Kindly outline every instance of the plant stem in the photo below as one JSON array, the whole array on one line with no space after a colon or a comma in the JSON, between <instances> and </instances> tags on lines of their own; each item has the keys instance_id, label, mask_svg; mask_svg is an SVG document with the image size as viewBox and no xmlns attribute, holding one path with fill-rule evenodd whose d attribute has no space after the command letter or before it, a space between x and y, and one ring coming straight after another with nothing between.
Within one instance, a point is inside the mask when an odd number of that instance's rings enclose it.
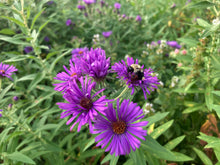
<instances>
[{"instance_id":1,"label":"plant stem","mask_svg":"<svg viewBox=\"0 0 220 165\"><path fill-rule=\"evenodd\" d=\"M127 85L126 86L123 91L118 95L120 96L118 96L113 100L117 100L119 98L129 89Z\"/></svg>"}]
</instances>

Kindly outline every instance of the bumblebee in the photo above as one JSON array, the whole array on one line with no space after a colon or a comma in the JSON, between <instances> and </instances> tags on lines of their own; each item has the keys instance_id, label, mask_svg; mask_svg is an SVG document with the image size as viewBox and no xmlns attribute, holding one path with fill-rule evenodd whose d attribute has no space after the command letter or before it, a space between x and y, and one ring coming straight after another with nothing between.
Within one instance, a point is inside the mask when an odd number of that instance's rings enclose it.
<instances>
[{"instance_id":1,"label":"bumblebee","mask_svg":"<svg viewBox=\"0 0 220 165\"><path fill-rule=\"evenodd\" d=\"M131 81L142 80L144 79L144 72L140 65L136 64L133 64L129 66L128 65L127 70L130 74L131 72Z\"/></svg>"}]
</instances>

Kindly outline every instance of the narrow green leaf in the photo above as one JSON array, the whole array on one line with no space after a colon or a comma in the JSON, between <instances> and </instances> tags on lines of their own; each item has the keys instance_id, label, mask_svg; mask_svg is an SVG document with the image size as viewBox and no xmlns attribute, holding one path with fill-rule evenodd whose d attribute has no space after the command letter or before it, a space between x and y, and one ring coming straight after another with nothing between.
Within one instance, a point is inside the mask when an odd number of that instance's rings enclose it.
<instances>
[{"instance_id":1,"label":"narrow green leaf","mask_svg":"<svg viewBox=\"0 0 220 165\"><path fill-rule=\"evenodd\" d=\"M146 162L144 153L141 149L140 147L139 149L137 149L134 153L132 150L132 153L131 151L129 155L132 159L134 163L135 164L142 165L146 165Z\"/></svg>"},{"instance_id":2,"label":"narrow green leaf","mask_svg":"<svg viewBox=\"0 0 220 165\"><path fill-rule=\"evenodd\" d=\"M212 95L213 87L210 85L208 85L206 89L205 96L206 105L210 111L212 110L213 98L213 93Z\"/></svg>"},{"instance_id":3,"label":"narrow green leaf","mask_svg":"<svg viewBox=\"0 0 220 165\"><path fill-rule=\"evenodd\" d=\"M107 154L101 162L101 164L105 163L110 160L113 159L111 158L116 156L110 154L109 152L108 155Z\"/></svg>"},{"instance_id":4,"label":"narrow green leaf","mask_svg":"<svg viewBox=\"0 0 220 165\"><path fill-rule=\"evenodd\" d=\"M207 155L200 150L194 147L193 148L193 149L202 161L205 165L213 165L211 160L209 159Z\"/></svg>"},{"instance_id":5,"label":"narrow green leaf","mask_svg":"<svg viewBox=\"0 0 220 165\"><path fill-rule=\"evenodd\" d=\"M148 125L146 126L149 126L154 123L155 123L160 120L166 117L169 113L170 112L162 112L164 113L157 112L156 114L145 119L143 120L148 121L149 121Z\"/></svg>"},{"instance_id":6,"label":"narrow green leaf","mask_svg":"<svg viewBox=\"0 0 220 165\"><path fill-rule=\"evenodd\" d=\"M22 61L30 58L31 56L27 55L17 55L17 56L10 58L4 61L5 62L13 62ZM32 56L32 57L33 57L34 56Z\"/></svg>"},{"instance_id":7,"label":"narrow green leaf","mask_svg":"<svg viewBox=\"0 0 220 165\"><path fill-rule=\"evenodd\" d=\"M38 18L42 13L45 9L44 7L38 14L36 14L32 22L31 27L31 31L33 28L35 23Z\"/></svg>"},{"instance_id":8,"label":"narrow green leaf","mask_svg":"<svg viewBox=\"0 0 220 165\"><path fill-rule=\"evenodd\" d=\"M24 23L14 18L5 16L1 16L2 18L7 19L15 23L20 26L25 27Z\"/></svg>"},{"instance_id":9,"label":"narrow green leaf","mask_svg":"<svg viewBox=\"0 0 220 165\"><path fill-rule=\"evenodd\" d=\"M9 29L5 29L7 28L0 30L0 34L12 35L16 34L13 30Z\"/></svg>"},{"instance_id":10,"label":"narrow green leaf","mask_svg":"<svg viewBox=\"0 0 220 165\"><path fill-rule=\"evenodd\" d=\"M118 155L117 157L115 156L113 157L111 157L110 161L110 165L117 165L117 164L119 157Z\"/></svg>"},{"instance_id":11,"label":"narrow green leaf","mask_svg":"<svg viewBox=\"0 0 220 165\"><path fill-rule=\"evenodd\" d=\"M202 111L205 109L205 104L197 104L193 106L185 109L183 112L183 114L191 113L199 110Z\"/></svg>"},{"instance_id":12,"label":"narrow green leaf","mask_svg":"<svg viewBox=\"0 0 220 165\"><path fill-rule=\"evenodd\" d=\"M14 153L6 155L7 158L15 161L24 162L22 163L36 164L32 159L25 155L19 152L14 152Z\"/></svg>"},{"instance_id":13,"label":"narrow green leaf","mask_svg":"<svg viewBox=\"0 0 220 165\"><path fill-rule=\"evenodd\" d=\"M21 45L30 46L31 44L27 42L25 42L16 38L6 36L2 35L0 35L0 40L2 40L10 43L15 44Z\"/></svg>"},{"instance_id":14,"label":"narrow green leaf","mask_svg":"<svg viewBox=\"0 0 220 165\"><path fill-rule=\"evenodd\" d=\"M212 91L212 93L216 94L216 95L220 96L220 91Z\"/></svg>"},{"instance_id":15,"label":"narrow green leaf","mask_svg":"<svg viewBox=\"0 0 220 165\"><path fill-rule=\"evenodd\" d=\"M81 160L86 158L89 157L95 156L99 154L104 153L104 149L92 149L94 150L89 150L85 152L82 153L79 158Z\"/></svg>"},{"instance_id":16,"label":"narrow green leaf","mask_svg":"<svg viewBox=\"0 0 220 165\"><path fill-rule=\"evenodd\" d=\"M36 73L34 74L27 75L23 77L22 77L15 82L23 81L32 80L36 77Z\"/></svg>"},{"instance_id":17,"label":"narrow green leaf","mask_svg":"<svg viewBox=\"0 0 220 165\"><path fill-rule=\"evenodd\" d=\"M167 122L164 124L155 129L154 130L151 134L151 137L155 139L156 139L161 135L169 128L171 128L169 127L173 124L174 120L170 120L172 121Z\"/></svg>"},{"instance_id":18,"label":"narrow green leaf","mask_svg":"<svg viewBox=\"0 0 220 165\"><path fill-rule=\"evenodd\" d=\"M207 22L204 20L200 18L198 18L197 21L199 25L205 28L208 28L212 26Z\"/></svg>"},{"instance_id":19,"label":"narrow green leaf","mask_svg":"<svg viewBox=\"0 0 220 165\"><path fill-rule=\"evenodd\" d=\"M44 71L42 72L37 73L35 78L34 79L30 84L28 87L28 91L32 91L36 86L45 76L45 72Z\"/></svg>"},{"instance_id":20,"label":"narrow green leaf","mask_svg":"<svg viewBox=\"0 0 220 165\"><path fill-rule=\"evenodd\" d=\"M93 136L86 145L83 150L83 153L85 151L91 146L95 143L95 138Z\"/></svg>"},{"instance_id":21,"label":"narrow green leaf","mask_svg":"<svg viewBox=\"0 0 220 165\"><path fill-rule=\"evenodd\" d=\"M170 141L165 145L163 146L166 148L170 150L174 149L178 144L182 142L182 141L185 137L185 135L178 137Z\"/></svg>"},{"instance_id":22,"label":"narrow green leaf","mask_svg":"<svg viewBox=\"0 0 220 165\"><path fill-rule=\"evenodd\" d=\"M210 7L215 5L215 4L208 1L203 1L196 3L188 6L188 8L197 8L198 9Z\"/></svg>"},{"instance_id":23,"label":"narrow green leaf","mask_svg":"<svg viewBox=\"0 0 220 165\"><path fill-rule=\"evenodd\" d=\"M52 20L49 20L42 25L40 27L38 31L38 34L40 34L41 30Z\"/></svg>"},{"instance_id":24,"label":"narrow green leaf","mask_svg":"<svg viewBox=\"0 0 220 165\"><path fill-rule=\"evenodd\" d=\"M191 47L194 47L198 45L196 44L200 43L196 40L191 38L178 38L178 42L179 41L186 44L187 45Z\"/></svg>"},{"instance_id":25,"label":"narrow green leaf","mask_svg":"<svg viewBox=\"0 0 220 165\"><path fill-rule=\"evenodd\" d=\"M4 97L6 93L10 90L13 85L13 83L12 83L9 85L0 92L0 100Z\"/></svg>"},{"instance_id":26,"label":"narrow green leaf","mask_svg":"<svg viewBox=\"0 0 220 165\"><path fill-rule=\"evenodd\" d=\"M220 105L213 104L212 107L216 112L216 115L217 113L219 120L220 118Z\"/></svg>"}]
</instances>

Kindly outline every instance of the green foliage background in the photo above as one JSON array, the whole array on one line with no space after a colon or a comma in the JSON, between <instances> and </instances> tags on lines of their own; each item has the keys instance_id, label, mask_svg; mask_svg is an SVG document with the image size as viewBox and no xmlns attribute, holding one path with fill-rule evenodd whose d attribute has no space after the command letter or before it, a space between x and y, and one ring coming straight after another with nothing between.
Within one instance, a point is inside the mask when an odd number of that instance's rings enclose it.
<instances>
[{"instance_id":1,"label":"green foliage background","mask_svg":"<svg viewBox=\"0 0 220 165\"><path fill-rule=\"evenodd\" d=\"M14 81L7 79L2 79L2 85L0 89L0 107L3 111L0 120L0 164L49 164L65 165L72 164L150 164L166 164L174 162L180 164L220 164L220 135L219 128L220 106L220 85L219 81L220 75L220 23L213 24L214 19L220 20L220 4L218 0L208 1L195 0L191 2L183 0L178 1L164 0L135 0L119 1L121 5L120 14L125 14L131 18L122 20L122 16L114 12L114 1L110 0L105 2L109 5L102 8L99 1L86 9L89 17L84 17L84 11L77 10L78 0L57 0L49 6L48 0L4 0L0 4L0 62L14 65L19 70L13 77ZM55 103L64 101L61 94L55 91L53 84L57 82L53 79L57 73L63 71L63 65L68 65L72 49L81 47L101 47L106 51L106 55L111 58L111 65L128 55L138 59L147 68L151 67L158 74L158 78L164 83L145 100L140 90L132 97L128 96L145 109L146 103L152 103L155 110L147 114L145 118L149 123L146 128L149 134L138 150L125 156L116 157L104 152L104 149L95 147L94 136L89 133L85 126L79 134L75 128L71 133L65 123L68 119L60 119L61 110ZM187 52L186 56L180 53L175 56L174 49L169 48L163 49L161 53L157 53L158 47L150 48L146 45L159 40L178 41ZM110 81L112 97L119 94L122 90L119 83ZM102 35L102 31L113 31L111 36L106 40ZM24 48L27 46L32 46L34 51L25 55ZM100 42L93 43L95 34L99 34ZM66 19L71 19L74 25L66 26ZM141 22L134 21L137 14L143 18ZM19 101L12 100L13 96L19 96ZM173 87L174 75L178 80ZM50 38L49 43L44 40L45 36ZM122 97L127 99L127 94ZM176 7L170 7L175 3ZM11 108L7 104L13 104ZM169 56L164 55L169 52Z\"/></svg>"}]
</instances>

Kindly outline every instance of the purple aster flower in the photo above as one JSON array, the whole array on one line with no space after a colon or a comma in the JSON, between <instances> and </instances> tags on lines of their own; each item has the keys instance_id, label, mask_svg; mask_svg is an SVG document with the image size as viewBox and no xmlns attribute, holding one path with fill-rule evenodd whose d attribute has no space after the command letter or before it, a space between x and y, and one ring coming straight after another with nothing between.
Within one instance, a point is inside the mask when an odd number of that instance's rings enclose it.
<instances>
[{"instance_id":1,"label":"purple aster flower","mask_svg":"<svg viewBox=\"0 0 220 165\"><path fill-rule=\"evenodd\" d=\"M90 51L85 52L82 58L81 59L82 66L83 72L84 73L88 75L93 78L96 82L102 81L104 80L106 76L109 72L108 70L110 65L110 56L107 60L106 58L105 51L100 48L96 48L96 49L91 48Z\"/></svg>"},{"instance_id":2,"label":"purple aster flower","mask_svg":"<svg viewBox=\"0 0 220 165\"><path fill-rule=\"evenodd\" d=\"M83 10L85 10L87 8L83 5L78 5L77 8L82 11Z\"/></svg>"},{"instance_id":3,"label":"purple aster flower","mask_svg":"<svg viewBox=\"0 0 220 165\"><path fill-rule=\"evenodd\" d=\"M173 47L179 49L181 48L181 45L178 44L177 41L168 41L166 42L168 46L169 45L171 47Z\"/></svg>"},{"instance_id":4,"label":"purple aster flower","mask_svg":"<svg viewBox=\"0 0 220 165\"><path fill-rule=\"evenodd\" d=\"M140 15L137 15L136 20L138 22L140 22L142 19Z\"/></svg>"},{"instance_id":5,"label":"purple aster flower","mask_svg":"<svg viewBox=\"0 0 220 165\"><path fill-rule=\"evenodd\" d=\"M145 99L147 99L146 92L149 94L151 93L149 92L154 90L154 88L157 88L157 84L160 84L156 76L154 77L152 76L152 72L153 72L151 68L147 69L143 69L144 67L144 65L140 66L138 63L138 60L134 61L135 60L131 57L128 57L127 60L127 66L124 60L121 60L121 62L115 63L112 67L113 72L117 72L118 76L116 77L119 78L125 81L128 86L128 88L130 88L132 89L131 96L134 92L136 87L140 87L143 91Z\"/></svg>"},{"instance_id":6,"label":"purple aster flower","mask_svg":"<svg viewBox=\"0 0 220 165\"><path fill-rule=\"evenodd\" d=\"M73 49L71 53L72 53L72 58L81 57L82 57L84 53L88 51L88 48L86 47L82 48L79 48Z\"/></svg>"},{"instance_id":7,"label":"purple aster flower","mask_svg":"<svg viewBox=\"0 0 220 165\"><path fill-rule=\"evenodd\" d=\"M71 127L70 130L72 130L74 126L79 122L77 131L79 132L81 128L82 125L89 124L90 132L92 133L93 131L92 122L99 113L105 115L105 110L107 109L106 104L107 103L112 100L107 100L105 95L96 99L95 97L100 93L104 91L104 89L102 89L97 92L93 95L91 94L93 89L95 89L96 83L91 81L91 79L88 80L86 76L84 81L84 78L82 77L78 79L78 84L75 79L70 83L70 87L64 95L64 99L69 103L57 103L58 106L59 104L59 108L66 110L61 114L61 118L64 118L68 116L72 116L71 117L67 122L66 124L68 125L73 122L74 119L75 121Z\"/></svg>"},{"instance_id":8,"label":"purple aster flower","mask_svg":"<svg viewBox=\"0 0 220 165\"><path fill-rule=\"evenodd\" d=\"M108 38L112 33L112 31L108 31L106 32L102 32L102 35L106 38Z\"/></svg>"},{"instance_id":9,"label":"purple aster flower","mask_svg":"<svg viewBox=\"0 0 220 165\"><path fill-rule=\"evenodd\" d=\"M19 99L19 97L18 96L14 96L13 99L14 101L18 101Z\"/></svg>"},{"instance_id":10,"label":"purple aster flower","mask_svg":"<svg viewBox=\"0 0 220 165\"><path fill-rule=\"evenodd\" d=\"M161 44L161 40L159 40L156 42L160 45Z\"/></svg>"},{"instance_id":11,"label":"purple aster flower","mask_svg":"<svg viewBox=\"0 0 220 165\"><path fill-rule=\"evenodd\" d=\"M68 19L66 22L66 26L70 26L72 23L71 19Z\"/></svg>"},{"instance_id":12,"label":"purple aster flower","mask_svg":"<svg viewBox=\"0 0 220 165\"><path fill-rule=\"evenodd\" d=\"M114 4L114 6L116 9L120 9L121 8L121 4L117 2Z\"/></svg>"},{"instance_id":13,"label":"purple aster flower","mask_svg":"<svg viewBox=\"0 0 220 165\"><path fill-rule=\"evenodd\" d=\"M12 65L11 65L0 63L0 79L4 77L7 77L11 79L12 80L13 80L11 76L11 75L16 73L12 73L18 70L17 69L17 68Z\"/></svg>"},{"instance_id":14,"label":"purple aster flower","mask_svg":"<svg viewBox=\"0 0 220 165\"><path fill-rule=\"evenodd\" d=\"M49 40L50 40L48 36L47 35L44 39L44 41L49 42Z\"/></svg>"},{"instance_id":15,"label":"purple aster flower","mask_svg":"<svg viewBox=\"0 0 220 165\"><path fill-rule=\"evenodd\" d=\"M0 109L0 112L2 112L4 110ZM0 113L0 117L2 117L2 114Z\"/></svg>"},{"instance_id":16,"label":"purple aster flower","mask_svg":"<svg viewBox=\"0 0 220 165\"><path fill-rule=\"evenodd\" d=\"M171 9L176 7L176 4L174 2L170 8L171 8Z\"/></svg>"},{"instance_id":17,"label":"purple aster flower","mask_svg":"<svg viewBox=\"0 0 220 165\"><path fill-rule=\"evenodd\" d=\"M96 3L96 0L83 0L85 4L86 3L88 5L95 3Z\"/></svg>"},{"instance_id":18,"label":"purple aster flower","mask_svg":"<svg viewBox=\"0 0 220 165\"><path fill-rule=\"evenodd\" d=\"M126 14L122 14L122 18L126 18Z\"/></svg>"},{"instance_id":19,"label":"purple aster flower","mask_svg":"<svg viewBox=\"0 0 220 165\"><path fill-rule=\"evenodd\" d=\"M130 102L129 100L124 100L119 106L119 98L117 101L117 109L115 110L112 103L109 103L108 108L106 111L106 113L105 117L99 115L96 120L94 124L94 132L92 133L98 134L96 133L100 134L96 137L95 136L95 141L98 142L96 146L101 146L101 148L107 147L105 151L110 151L111 156L114 152L116 156L121 155L125 155L130 153L131 149L134 151L138 148L140 147L140 143L141 143L139 139L141 139L145 140L144 136L146 136L148 132L141 127L148 125L148 121L138 121L144 117L143 112L143 111L138 105L137 107L137 103Z\"/></svg>"},{"instance_id":20,"label":"purple aster flower","mask_svg":"<svg viewBox=\"0 0 220 165\"><path fill-rule=\"evenodd\" d=\"M33 48L31 46L27 46L24 48L24 52L27 54L33 51Z\"/></svg>"},{"instance_id":21,"label":"purple aster flower","mask_svg":"<svg viewBox=\"0 0 220 165\"><path fill-rule=\"evenodd\" d=\"M74 65L72 60L68 61L71 63L69 64L70 68L69 71L66 66L63 66L63 68L64 68L66 72L62 72L57 74L56 77L53 78L57 80L63 81L63 82L56 84L52 84L57 87L53 88L57 91L63 92L63 93L69 88L69 84L73 79L77 79L82 76L82 71L79 64L80 64L80 62L76 62L75 65Z\"/></svg>"}]
</instances>

